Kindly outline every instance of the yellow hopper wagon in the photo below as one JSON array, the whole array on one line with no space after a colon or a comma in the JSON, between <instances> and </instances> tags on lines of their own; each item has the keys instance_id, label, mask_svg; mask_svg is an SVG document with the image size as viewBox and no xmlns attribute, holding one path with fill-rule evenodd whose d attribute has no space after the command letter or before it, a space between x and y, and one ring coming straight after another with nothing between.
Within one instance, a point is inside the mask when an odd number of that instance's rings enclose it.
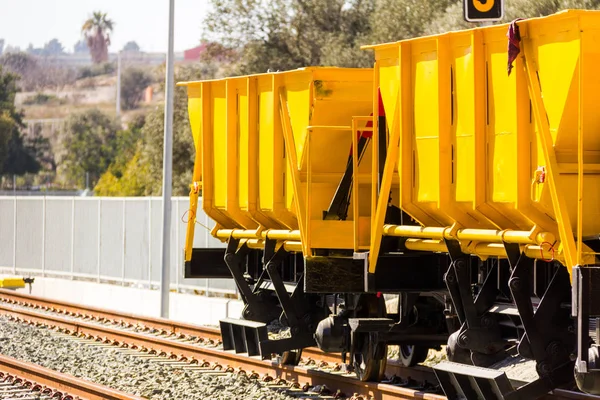
<instances>
[{"instance_id":1,"label":"yellow hopper wagon","mask_svg":"<svg viewBox=\"0 0 600 400\"><path fill-rule=\"evenodd\" d=\"M185 271L186 278L221 277L234 278L245 306L241 318L220 321L224 349L268 358L278 355L281 363L296 364L304 347L316 346L353 364L357 377L365 381L382 379L389 345L400 345L400 360L408 367L424 361L430 349L445 345L448 359L433 368L448 399L537 399L555 388L576 384L584 392L600 394L600 357L598 347L600 307L600 268L597 263L600 240L600 114L596 109L600 101L600 12L576 10L545 17L364 47L375 55L373 69L322 67L187 83L190 119L196 152L190 203L192 217L200 204L216 225L210 234L228 244L225 249L193 249L194 217L188 224ZM285 330L274 337L268 334L276 326Z\"/></svg>"}]
</instances>

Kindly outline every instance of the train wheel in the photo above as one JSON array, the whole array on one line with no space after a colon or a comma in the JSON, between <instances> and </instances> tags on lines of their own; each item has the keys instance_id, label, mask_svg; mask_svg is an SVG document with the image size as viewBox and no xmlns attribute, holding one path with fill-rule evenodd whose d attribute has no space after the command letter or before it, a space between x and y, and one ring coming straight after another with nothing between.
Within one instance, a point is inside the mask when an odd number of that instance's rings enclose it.
<instances>
[{"instance_id":1,"label":"train wheel","mask_svg":"<svg viewBox=\"0 0 600 400\"><path fill-rule=\"evenodd\" d=\"M302 349L300 349L296 350L286 351L282 353L281 358L280 364L283 365L290 365L294 366L298 365L301 359L302 351Z\"/></svg>"},{"instance_id":2,"label":"train wheel","mask_svg":"<svg viewBox=\"0 0 600 400\"><path fill-rule=\"evenodd\" d=\"M357 335L357 340L360 341L355 348L356 349L353 356L353 364L356 375L358 379L364 382L369 381L379 381L383 378L387 361L387 346L380 343L375 343L369 335Z\"/></svg>"},{"instance_id":3,"label":"train wheel","mask_svg":"<svg viewBox=\"0 0 600 400\"><path fill-rule=\"evenodd\" d=\"M411 367L416 365L426 360L429 352L429 348L421 346L409 345L399 345L399 355L401 363L406 367Z\"/></svg>"}]
</instances>

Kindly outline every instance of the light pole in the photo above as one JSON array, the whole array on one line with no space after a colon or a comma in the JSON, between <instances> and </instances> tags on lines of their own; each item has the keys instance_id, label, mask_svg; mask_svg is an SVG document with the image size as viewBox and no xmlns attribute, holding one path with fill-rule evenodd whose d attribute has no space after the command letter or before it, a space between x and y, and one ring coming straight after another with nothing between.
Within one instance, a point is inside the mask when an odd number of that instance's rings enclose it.
<instances>
[{"instance_id":1,"label":"light pole","mask_svg":"<svg viewBox=\"0 0 600 400\"><path fill-rule=\"evenodd\" d=\"M160 316L167 319L169 315L170 271L170 250L171 216L172 174L172 137L173 115L174 75L174 0L169 0L168 51L166 61L166 70L164 130L163 176L163 186L162 190L163 204L162 248L161 281L160 280L161 290Z\"/></svg>"}]
</instances>

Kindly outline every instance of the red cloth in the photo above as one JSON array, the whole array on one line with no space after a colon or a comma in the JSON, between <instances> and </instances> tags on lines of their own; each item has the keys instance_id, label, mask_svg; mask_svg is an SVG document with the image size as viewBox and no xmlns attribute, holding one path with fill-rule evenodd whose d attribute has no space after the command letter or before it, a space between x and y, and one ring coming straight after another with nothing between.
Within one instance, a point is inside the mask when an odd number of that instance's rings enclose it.
<instances>
[{"instance_id":1,"label":"red cloth","mask_svg":"<svg viewBox=\"0 0 600 400\"><path fill-rule=\"evenodd\" d=\"M379 116L385 116L385 110L384 108L380 90L378 88L378 107L379 111L378 112ZM372 138L373 134L372 130L368 131L358 131L358 138L363 137ZM365 127L367 128L371 128L373 127L373 123L372 121L368 121ZM372 116L373 114L374 113L369 114Z\"/></svg>"},{"instance_id":2,"label":"red cloth","mask_svg":"<svg viewBox=\"0 0 600 400\"><path fill-rule=\"evenodd\" d=\"M517 56L520 52L520 43L521 39L520 32L517 22L523 19L515 19L510 25L506 36L508 37L508 65L507 69L508 71L508 75L510 76L513 65L512 65Z\"/></svg>"}]
</instances>

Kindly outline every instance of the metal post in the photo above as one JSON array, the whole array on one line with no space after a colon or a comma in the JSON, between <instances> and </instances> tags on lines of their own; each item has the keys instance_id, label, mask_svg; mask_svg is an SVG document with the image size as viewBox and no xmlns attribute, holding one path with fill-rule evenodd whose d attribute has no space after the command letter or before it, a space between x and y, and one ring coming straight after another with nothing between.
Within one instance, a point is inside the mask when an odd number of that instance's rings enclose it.
<instances>
[{"instance_id":1,"label":"metal post","mask_svg":"<svg viewBox=\"0 0 600 400\"><path fill-rule=\"evenodd\" d=\"M16 274L17 254L17 198L15 194L14 198L13 211L13 273Z\"/></svg>"},{"instance_id":2,"label":"metal post","mask_svg":"<svg viewBox=\"0 0 600 400\"><path fill-rule=\"evenodd\" d=\"M121 277L121 285L125 287L126 263L126 200L127 199L123 198L122 207L122 254Z\"/></svg>"},{"instance_id":3,"label":"metal post","mask_svg":"<svg viewBox=\"0 0 600 400\"><path fill-rule=\"evenodd\" d=\"M45 275L45 262L46 240L46 197L45 195L43 199L42 220L42 240L41 247L42 261L41 265L42 273L42 277L46 276Z\"/></svg>"},{"instance_id":4,"label":"metal post","mask_svg":"<svg viewBox=\"0 0 600 400\"><path fill-rule=\"evenodd\" d=\"M179 226L176 226L176 241L175 239L176 247L176 278L175 282L176 288L176 292L179 293L180 289L179 290L180 280L180 253L179 249L181 248L180 243L180 230ZM179 200L176 200L176 218L179 218L180 215Z\"/></svg>"},{"instance_id":5,"label":"metal post","mask_svg":"<svg viewBox=\"0 0 600 400\"><path fill-rule=\"evenodd\" d=\"M73 280L74 278L74 252L75 238L74 240L75 232L75 199L73 196L71 199L71 249L70 272L70 279Z\"/></svg>"},{"instance_id":6,"label":"metal post","mask_svg":"<svg viewBox=\"0 0 600 400\"><path fill-rule=\"evenodd\" d=\"M148 200L148 289L152 289L152 197L149 197Z\"/></svg>"},{"instance_id":7,"label":"metal post","mask_svg":"<svg viewBox=\"0 0 600 400\"><path fill-rule=\"evenodd\" d=\"M102 198L99 198L98 201L97 224L98 224L97 229L97 252L98 256L97 261L97 282L100 283L101 269L101 234L102 212Z\"/></svg>"},{"instance_id":8,"label":"metal post","mask_svg":"<svg viewBox=\"0 0 600 400\"><path fill-rule=\"evenodd\" d=\"M165 111L164 130L163 178L162 196L163 200L162 252L161 277L161 292L160 315L164 318L168 318L169 312L170 272L171 197L172 189L172 135L173 113L174 75L174 56L173 52L174 42L174 0L169 0L169 25L168 36L169 34L166 73Z\"/></svg>"},{"instance_id":9,"label":"metal post","mask_svg":"<svg viewBox=\"0 0 600 400\"><path fill-rule=\"evenodd\" d=\"M119 51L117 55L117 78L116 99L116 113L117 117L119 117L121 112L121 51Z\"/></svg>"}]
</instances>

